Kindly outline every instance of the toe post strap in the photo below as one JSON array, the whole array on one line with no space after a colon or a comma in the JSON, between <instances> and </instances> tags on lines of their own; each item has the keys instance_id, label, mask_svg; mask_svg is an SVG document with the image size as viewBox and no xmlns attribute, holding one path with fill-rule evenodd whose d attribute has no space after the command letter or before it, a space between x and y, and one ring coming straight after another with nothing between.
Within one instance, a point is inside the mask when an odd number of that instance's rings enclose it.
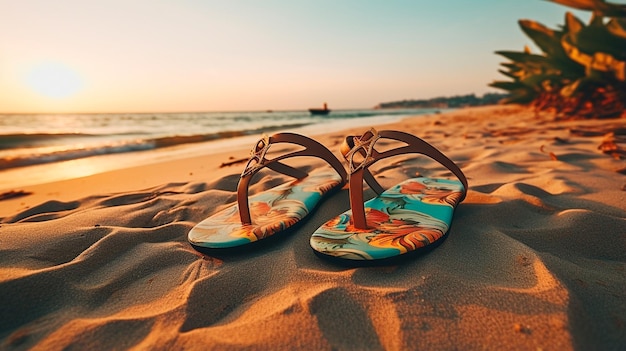
<instances>
[{"instance_id":1,"label":"toe post strap","mask_svg":"<svg viewBox=\"0 0 626 351\"><path fill-rule=\"evenodd\" d=\"M368 169L368 166L374 162L379 154L374 148L375 143L380 137L375 129L372 128L361 136L360 137L352 136L347 136L344 141L341 147L341 152L349 165L349 169L348 171L351 176L358 171L363 172L363 177L372 190L376 192L379 195L385 190L378 182Z\"/></svg>"},{"instance_id":2,"label":"toe post strap","mask_svg":"<svg viewBox=\"0 0 626 351\"><path fill-rule=\"evenodd\" d=\"M250 182L253 176L263 168L266 167L279 173L287 175L297 179L302 179L308 176L308 173L280 162L281 161L288 158L302 156L308 156L320 158L327 162L340 176L342 185L347 183L348 177L346 171L340 161L325 146L314 140L299 134L291 133L278 133L271 136L264 135L255 145L251 151L251 155L242 173L238 183L237 192L237 198L241 222L244 224L250 224L251 222L248 199L248 190ZM278 143L285 143L296 144L304 147L304 149L284 154L271 159L266 157L271 145Z\"/></svg>"}]
</instances>

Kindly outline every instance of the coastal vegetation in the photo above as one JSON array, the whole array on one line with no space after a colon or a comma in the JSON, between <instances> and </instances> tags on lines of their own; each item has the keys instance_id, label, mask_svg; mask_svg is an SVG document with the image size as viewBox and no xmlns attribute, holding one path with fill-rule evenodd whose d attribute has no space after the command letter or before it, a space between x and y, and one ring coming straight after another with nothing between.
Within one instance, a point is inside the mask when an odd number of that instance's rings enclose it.
<instances>
[{"instance_id":1,"label":"coastal vegetation","mask_svg":"<svg viewBox=\"0 0 626 351\"><path fill-rule=\"evenodd\" d=\"M473 106L477 106L497 104L501 100L509 96L508 94L494 93L487 93L480 97L479 97L474 94L462 95L447 97L437 97L429 99L413 100L415 99L380 103L374 108L396 108L400 109L411 108L455 108Z\"/></svg>"},{"instance_id":2,"label":"coastal vegetation","mask_svg":"<svg viewBox=\"0 0 626 351\"><path fill-rule=\"evenodd\" d=\"M626 5L610 3L603 0L549 0L569 7L592 12L588 25L568 11L565 16L565 23L557 29L551 29L538 22L524 19L519 21L520 28L536 45L542 52L538 54L534 53L527 47L522 52L510 51L495 52L510 61L502 63L503 69L498 71L510 79L506 81L495 81L489 86L506 90L510 95L502 102L529 104L537 111L547 111L555 113L558 118L605 118L626 117Z\"/></svg>"}]
</instances>

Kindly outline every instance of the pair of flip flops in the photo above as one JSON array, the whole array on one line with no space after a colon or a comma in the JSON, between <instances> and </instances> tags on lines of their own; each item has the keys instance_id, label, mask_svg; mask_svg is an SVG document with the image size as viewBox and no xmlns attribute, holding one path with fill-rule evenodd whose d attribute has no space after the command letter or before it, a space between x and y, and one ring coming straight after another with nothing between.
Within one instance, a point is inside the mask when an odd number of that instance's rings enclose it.
<instances>
[{"instance_id":1,"label":"pair of flip flops","mask_svg":"<svg viewBox=\"0 0 626 351\"><path fill-rule=\"evenodd\" d=\"M372 128L360 136L347 136L340 150L349 164L348 173L331 151L316 141L302 135L291 133L280 133L261 139L253 148L252 155L242 173L237 187L237 203L218 212L196 225L188 234L188 241L199 251L222 251L245 247L250 244L274 237L299 223L314 210L323 198L349 183L351 209L329 220L314 232L310 239L310 245L319 256L347 263L366 264L386 261L434 247L444 239L449 229L455 208L465 197L468 186L465 176L456 164L431 145L419 138L407 133L389 130L377 131ZM408 179L386 190L376 180L368 168L381 159L409 153L422 154L433 159L451 171L459 180L422 177ZM248 196L248 187L253 176L265 167L296 179L253 196ZM309 174L280 161L296 156L308 156L321 158L331 166L331 170L317 169ZM280 143L295 144L305 148L270 159L266 157L271 146ZM403 146L379 152L375 147L381 138L404 142ZM372 199L364 202L363 181L378 195Z\"/></svg>"}]
</instances>

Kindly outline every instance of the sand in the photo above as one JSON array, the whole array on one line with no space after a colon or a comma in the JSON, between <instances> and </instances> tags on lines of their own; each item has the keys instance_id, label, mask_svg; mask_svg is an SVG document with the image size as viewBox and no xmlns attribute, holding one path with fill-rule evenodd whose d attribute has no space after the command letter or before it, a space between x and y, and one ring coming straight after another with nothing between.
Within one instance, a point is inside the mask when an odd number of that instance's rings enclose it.
<instances>
[{"instance_id":1,"label":"sand","mask_svg":"<svg viewBox=\"0 0 626 351\"><path fill-rule=\"evenodd\" d=\"M247 156L247 149L202 157L184 158L51 183L0 190L32 193L0 201L0 350L120 349L207 350L269 349L354 350L500 350L625 350L626 342L626 161L599 151L605 131L624 125L624 120L554 122L547 116L539 120L531 110L516 106L493 106L457 110L452 113L412 118L376 128L405 130L425 139L452 158L464 170L470 185L467 198L457 209L447 240L433 251L397 265L365 268L342 267L315 256L309 246L309 235L326 220L350 207L346 188L325 201L300 228L270 245L237 255L214 257L198 253L187 242L186 233L198 222L232 202L242 163L220 168L220 163ZM402 157L379 166L377 174L385 185L415 174L447 175L441 167L422 158ZM363 132L362 128L313 136L337 154L343 135ZM252 193L274 186L284 178L265 172L250 189ZM588 137L570 130L601 131ZM305 164L310 169L322 166L314 162Z\"/></svg>"}]
</instances>

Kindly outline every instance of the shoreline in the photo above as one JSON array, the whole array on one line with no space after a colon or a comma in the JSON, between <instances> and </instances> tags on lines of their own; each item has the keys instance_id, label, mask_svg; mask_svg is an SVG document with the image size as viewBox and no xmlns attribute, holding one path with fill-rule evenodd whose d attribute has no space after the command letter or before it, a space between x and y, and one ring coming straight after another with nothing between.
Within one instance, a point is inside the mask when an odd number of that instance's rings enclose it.
<instances>
[{"instance_id":1,"label":"shoreline","mask_svg":"<svg viewBox=\"0 0 626 351\"><path fill-rule=\"evenodd\" d=\"M195 251L187 241L187 233L196 223L235 201L237 183L243 164L219 168L220 163L249 156L249 146L237 147L206 156L179 157L72 179L15 188L33 194L0 201L0 349L63 349L71 346L86 349L209 349L298 349L414 349L518 349L617 349L626 343L626 296L622 288L626 285L626 176L619 172L626 163L598 150L602 135L582 136L569 132L573 129L605 129L623 120L555 121L537 119L530 109L514 106L492 106L457 110L449 113L409 118L374 128L404 130L429 142L460 166L470 182L467 196L455 212L447 240L430 252L397 265L369 268L346 268L318 258L309 247L310 235L324 222L349 208L348 192L345 188L328 199L299 227L270 246L231 256L210 256ZM400 179L426 173L446 177L450 174L433 162L415 157L384 160L374 172L384 187ZM345 135L363 133L363 126L311 135L336 154ZM255 180L250 189L252 194L275 186L284 178L270 174ZM307 169L317 169L319 163L306 163Z\"/></svg>"},{"instance_id":2,"label":"shoreline","mask_svg":"<svg viewBox=\"0 0 626 351\"><path fill-rule=\"evenodd\" d=\"M0 193L22 187L70 179L78 178L140 165L146 165L184 158L190 158L205 155L211 155L227 151L232 151L240 149L247 149L260 137L261 133L228 138L177 145L169 147L160 148L131 152L107 154L54 162L30 165L0 170ZM417 118L431 114L426 114L407 117L400 117L392 114L387 115L345 119L329 120L329 123L311 124L292 129L282 129L272 132L289 131L314 136L326 133L328 128L338 131L346 130L358 126L394 123L404 118Z\"/></svg>"}]
</instances>

